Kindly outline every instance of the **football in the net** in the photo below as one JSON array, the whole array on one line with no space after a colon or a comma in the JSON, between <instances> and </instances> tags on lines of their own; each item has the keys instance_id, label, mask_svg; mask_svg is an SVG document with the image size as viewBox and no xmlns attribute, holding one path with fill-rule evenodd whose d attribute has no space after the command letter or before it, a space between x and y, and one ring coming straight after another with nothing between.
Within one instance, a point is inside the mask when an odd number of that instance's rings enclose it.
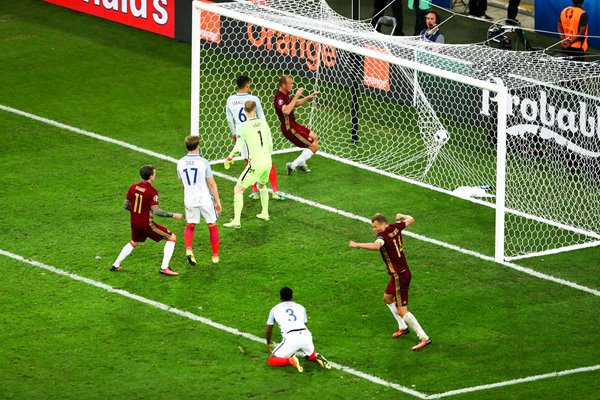
<instances>
[{"instance_id":1,"label":"football in the net","mask_svg":"<svg viewBox=\"0 0 600 400\"><path fill-rule=\"evenodd\" d=\"M434 139L437 143L441 144L445 144L449 139L449 134L447 130L441 129L442 130L438 130L434 135Z\"/></svg>"}]
</instances>

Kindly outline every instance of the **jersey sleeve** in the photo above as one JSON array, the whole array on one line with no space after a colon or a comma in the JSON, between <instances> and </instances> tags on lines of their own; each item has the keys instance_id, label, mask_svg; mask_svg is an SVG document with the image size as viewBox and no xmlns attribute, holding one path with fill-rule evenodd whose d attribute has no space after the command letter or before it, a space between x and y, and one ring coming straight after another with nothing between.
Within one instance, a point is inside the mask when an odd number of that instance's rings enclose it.
<instances>
[{"instance_id":1,"label":"jersey sleeve","mask_svg":"<svg viewBox=\"0 0 600 400\"><path fill-rule=\"evenodd\" d=\"M159 204L158 195L158 193L155 189L152 194L152 198L151 203L150 202L151 207Z\"/></svg>"},{"instance_id":2,"label":"jersey sleeve","mask_svg":"<svg viewBox=\"0 0 600 400\"><path fill-rule=\"evenodd\" d=\"M202 158L201 161L205 168L205 178L213 178L213 173L211 168L210 165L206 159Z\"/></svg>"},{"instance_id":3,"label":"jersey sleeve","mask_svg":"<svg viewBox=\"0 0 600 400\"><path fill-rule=\"evenodd\" d=\"M133 197L132 190L133 186L131 186L128 190L126 194L125 199L129 201L131 204L133 201Z\"/></svg>"},{"instance_id":4,"label":"jersey sleeve","mask_svg":"<svg viewBox=\"0 0 600 400\"><path fill-rule=\"evenodd\" d=\"M265 121L264 125L267 132L267 147L270 153L272 154L273 150L273 146L272 133L268 124Z\"/></svg>"},{"instance_id":5,"label":"jersey sleeve","mask_svg":"<svg viewBox=\"0 0 600 400\"><path fill-rule=\"evenodd\" d=\"M267 325L273 325L275 324L275 320L274 315L273 308L272 308L269 313L269 315L267 321Z\"/></svg>"},{"instance_id":6,"label":"jersey sleeve","mask_svg":"<svg viewBox=\"0 0 600 400\"><path fill-rule=\"evenodd\" d=\"M229 101L226 106L226 116L229 127L233 135L234 134L236 133L235 126L235 120L233 115L229 106Z\"/></svg>"},{"instance_id":7,"label":"jersey sleeve","mask_svg":"<svg viewBox=\"0 0 600 400\"><path fill-rule=\"evenodd\" d=\"M258 99L257 96L255 100L256 104L256 109L257 117L261 119L265 120L265 116L264 113L260 99Z\"/></svg>"},{"instance_id":8,"label":"jersey sleeve","mask_svg":"<svg viewBox=\"0 0 600 400\"><path fill-rule=\"evenodd\" d=\"M274 106L276 110L278 110L282 111L282 108L285 103L284 99L279 95L279 91L278 94L275 95L274 102Z\"/></svg>"},{"instance_id":9,"label":"jersey sleeve","mask_svg":"<svg viewBox=\"0 0 600 400\"><path fill-rule=\"evenodd\" d=\"M306 309L302 306L301 306L303 311L304 317L304 324L307 324L308 322Z\"/></svg>"}]
</instances>

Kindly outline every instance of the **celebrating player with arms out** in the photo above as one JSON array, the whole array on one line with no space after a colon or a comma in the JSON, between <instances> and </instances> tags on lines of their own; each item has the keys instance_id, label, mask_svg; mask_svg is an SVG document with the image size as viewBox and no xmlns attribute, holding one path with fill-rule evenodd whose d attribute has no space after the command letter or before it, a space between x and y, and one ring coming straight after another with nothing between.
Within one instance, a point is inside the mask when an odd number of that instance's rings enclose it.
<instances>
[{"instance_id":1,"label":"celebrating player with arms out","mask_svg":"<svg viewBox=\"0 0 600 400\"><path fill-rule=\"evenodd\" d=\"M300 98L305 89L303 88L298 88L293 98L288 97L292 92L294 83L292 77L288 75L284 75L279 80L279 87L274 99L274 103L275 109L281 124L281 130L284 136L294 144L299 147L304 149L298 157L292 162L286 164L287 172L289 176L295 169L305 172L310 172L306 162L320 147L318 144L318 136L308 128L299 124L295 121L294 110L296 106L299 106L316 97L320 92L314 92L304 98Z\"/></svg>"},{"instance_id":2,"label":"celebrating player with arms out","mask_svg":"<svg viewBox=\"0 0 600 400\"><path fill-rule=\"evenodd\" d=\"M244 112L244 104L248 101L254 101L256 104L256 113L257 117L265 120L265 118L261 103L258 97L250 94L250 77L242 75L237 78L236 83L238 88L238 92L232 95L227 99L226 108L226 114L229 127L232 133L232 139L236 144L224 163L225 169L228 169L233 162L233 157L239 152L244 159L248 160L248 151L241 141L238 145L238 137L236 130L239 125L246 121L248 117ZM280 200L285 200L287 197L282 193L278 191L277 173L274 164L272 164L269 177L273 191L273 199ZM256 185L252 185L252 193L248 196L253 199L259 198L258 190Z\"/></svg>"},{"instance_id":3,"label":"celebrating player with arms out","mask_svg":"<svg viewBox=\"0 0 600 400\"><path fill-rule=\"evenodd\" d=\"M195 267L196 261L193 251L193 245L195 225L200 222L200 215L206 221L209 231L209 237L212 250L212 262L216 264L219 260L219 232L216 224L217 216L222 210L217 185L208 161L199 155L199 136L187 136L184 143L189 153L177 162L177 172L184 188L184 201L187 223L184 235L186 250L186 256L190 265Z\"/></svg>"},{"instance_id":4,"label":"celebrating player with arms out","mask_svg":"<svg viewBox=\"0 0 600 400\"><path fill-rule=\"evenodd\" d=\"M131 241L123 247L120 253L111 268L111 271L119 271L123 270L121 263L133 250L137 246L139 242L144 242L148 237L156 242L166 240L162 264L159 272L166 275L175 276L179 274L169 269L169 263L173 253L176 240L176 236L165 227L155 223L153 218L154 214L161 217L172 218L179 220L182 218L182 214L165 212L159 208L158 199L158 192L152 185L156 177L156 169L151 165L144 165L139 172L143 181L130 186L125 199L123 207L130 212L131 234Z\"/></svg>"},{"instance_id":5,"label":"celebrating player with arms out","mask_svg":"<svg viewBox=\"0 0 600 400\"><path fill-rule=\"evenodd\" d=\"M401 231L415 222L413 217L401 214L395 216L396 222L388 225L386 217L378 213L372 219L372 228L377 237L374 243L357 243L353 241L349 241L349 247L375 251L379 250L390 276L390 280L384 293L384 300L397 321L400 329L391 336L398 337L409 332L407 325L417 334L419 341L411 350L418 350L430 344L431 341L412 313L408 311L408 291L411 280L411 273L406 260Z\"/></svg>"},{"instance_id":6,"label":"celebrating player with arms out","mask_svg":"<svg viewBox=\"0 0 600 400\"><path fill-rule=\"evenodd\" d=\"M273 146L271 132L269 127L264 119L256 117L256 103L253 101L247 101L244 106L244 111L248 117L247 121L238 126L236 131L239 136L238 143L243 143L248 148L248 163L239 178L234 190L234 217L232 221L223 225L225 228L240 228L240 222L243 205L243 194L246 188L257 182L262 209L261 213L255 216L258 218L266 221L270 220L268 209L269 197L266 185L272 165L272 160L271 155Z\"/></svg>"}]
</instances>

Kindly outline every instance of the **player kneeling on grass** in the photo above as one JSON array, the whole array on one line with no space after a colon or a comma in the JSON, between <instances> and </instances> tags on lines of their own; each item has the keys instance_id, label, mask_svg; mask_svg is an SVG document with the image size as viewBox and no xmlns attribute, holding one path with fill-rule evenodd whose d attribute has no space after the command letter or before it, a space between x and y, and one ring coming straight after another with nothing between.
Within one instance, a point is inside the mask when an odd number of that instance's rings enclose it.
<instances>
[{"instance_id":1,"label":"player kneeling on grass","mask_svg":"<svg viewBox=\"0 0 600 400\"><path fill-rule=\"evenodd\" d=\"M305 308L292 300L293 296L293 292L291 288L287 287L280 288L280 303L273 307L270 311L268 318L265 333L268 351L272 353L268 360L268 365L278 367L290 364L300 372L304 371L295 354L300 349L306 356L306 360L318 363L322 368L331 369L331 365L327 359L320 354L315 352L312 336L306 325L307 321L307 316ZM273 350L272 337L272 333L275 322L279 325L283 341Z\"/></svg>"},{"instance_id":2,"label":"player kneeling on grass","mask_svg":"<svg viewBox=\"0 0 600 400\"><path fill-rule=\"evenodd\" d=\"M144 242L148 237L156 242L166 240L162 264L159 272L166 275L175 276L179 274L169 269L169 263L173 253L176 240L176 236L165 227L155 223L153 217L155 215L168 218L173 218L179 220L182 218L182 214L165 212L159 208L158 199L158 191L151 185L156 177L156 169L151 165L145 165L140 170L140 175L143 181L130 186L125 199L123 207L130 212L131 234L131 241L124 246L111 268L111 271L119 271L123 269L120 264L126 257L130 255L139 242Z\"/></svg>"},{"instance_id":3,"label":"player kneeling on grass","mask_svg":"<svg viewBox=\"0 0 600 400\"><path fill-rule=\"evenodd\" d=\"M411 273L406 260L401 231L415 222L414 218L408 215L396 214L396 222L388 225L386 217L378 212L371 220L372 227L377 239L371 243L357 243L353 241L349 241L349 247L375 251L379 250L391 278L384 292L384 301L399 324L399 330L391 335L396 338L409 333L409 326L417 335L420 341L410 350L418 350L430 344L431 341L412 313L408 311L408 292L411 279Z\"/></svg>"},{"instance_id":4,"label":"player kneeling on grass","mask_svg":"<svg viewBox=\"0 0 600 400\"><path fill-rule=\"evenodd\" d=\"M241 224L240 222L243 205L243 194L246 188L256 183L258 187L262 209L261 213L256 215L257 218L267 221L270 220L268 208L269 200L268 191L266 185L268 181L272 163L271 155L273 146L270 128L264 120L256 117L256 103L253 101L247 101L243 107L248 119L236 128L236 132L239 138L235 145L246 144L248 151L248 163L239 178L234 190L234 217L232 221L223 225L225 228L240 228Z\"/></svg>"}]
</instances>

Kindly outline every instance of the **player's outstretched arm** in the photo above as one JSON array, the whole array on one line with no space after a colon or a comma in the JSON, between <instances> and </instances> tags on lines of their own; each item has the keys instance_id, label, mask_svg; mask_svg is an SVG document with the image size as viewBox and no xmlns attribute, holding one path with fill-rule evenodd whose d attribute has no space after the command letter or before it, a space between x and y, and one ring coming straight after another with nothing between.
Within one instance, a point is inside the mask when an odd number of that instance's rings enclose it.
<instances>
[{"instance_id":1,"label":"player's outstretched arm","mask_svg":"<svg viewBox=\"0 0 600 400\"><path fill-rule=\"evenodd\" d=\"M373 242L369 243L359 243L352 241L349 242L349 247L352 248L356 248L374 251L376 251L380 249L382 245L382 243L378 241Z\"/></svg>"},{"instance_id":2,"label":"player's outstretched arm","mask_svg":"<svg viewBox=\"0 0 600 400\"><path fill-rule=\"evenodd\" d=\"M154 205L153 207L152 205L152 211L153 215L156 215L162 217L169 218L173 218L177 220L183 219L182 218L182 214L178 213L172 213L161 210L158 205Z\"/></svg>"},{"instance_id":3,"label":"player's outstretched arm","mask_svg":"<svg viewBox=\"0 0 600 400\"><path fill-rule=\"evenodd\" d=\"M286 116L290 114L294 109L296 105L300 105L299 101L301 101L299 99L301 95L304 91L306 89L302 88L298 88L295 95L288 104L282 106L281 110Z\"/></svg>"},{"instance_id":4,"label":"player's outstretched arm","mask_svg":"<svg viewBox=\"0 0 600 400\"><path fill-rule=\"evenodd\" d=\"M318 92L314 92L307 96L301 99L296 102L296 105L301 105L312 99L316 98L320 93L320 92L316 91Z\"/></svg>"}]
</instances>

